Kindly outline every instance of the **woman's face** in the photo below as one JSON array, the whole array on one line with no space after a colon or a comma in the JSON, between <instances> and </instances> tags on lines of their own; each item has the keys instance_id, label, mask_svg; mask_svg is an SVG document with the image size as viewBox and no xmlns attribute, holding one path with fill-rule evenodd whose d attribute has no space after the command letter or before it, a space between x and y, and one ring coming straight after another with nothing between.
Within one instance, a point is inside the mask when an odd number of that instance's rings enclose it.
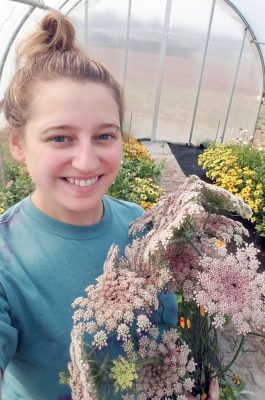
<instances>
[{"instance_id":1,"label":"woman's face","mask_svg":"<svg viewBox=\"0 0 265 400\"><path fill-rule=\"evenodd\" d=\"M92 82L80 82L64 79L36 83L33 89L32 103L30 109L30 117L25 127L23 135L11 135L11 152L18 161L25 161L29 172L36 186L36 190L32 197L33 203L42 211L48 215L66 223L78 225L95 224L102 216L102 198L113 182L118 172L122 155L122 142L119 124L119 116L118 107L110 89L101 84Z\"/></svg>"}]
</instances>

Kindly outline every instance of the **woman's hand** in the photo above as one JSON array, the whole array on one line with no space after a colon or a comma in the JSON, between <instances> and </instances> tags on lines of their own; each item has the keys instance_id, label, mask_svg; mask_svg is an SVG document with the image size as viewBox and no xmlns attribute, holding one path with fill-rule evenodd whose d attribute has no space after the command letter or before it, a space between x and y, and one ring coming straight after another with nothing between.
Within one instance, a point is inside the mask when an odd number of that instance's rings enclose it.
<instances>
[{"instance_id":1,"label":"woman's hand","mask_svg":"<svg viewBox=\"0 0 265 400\"><path fill-rule=\"evenodd\" d=\"M211 379L209 389L208 395L206 399L209 400L219 400L219 386L217 378L213 378L215 379ZM190 394L186 394L187 400L193 400L196 398L193 396L189 393Z\"/></svg>"}]
</instances>

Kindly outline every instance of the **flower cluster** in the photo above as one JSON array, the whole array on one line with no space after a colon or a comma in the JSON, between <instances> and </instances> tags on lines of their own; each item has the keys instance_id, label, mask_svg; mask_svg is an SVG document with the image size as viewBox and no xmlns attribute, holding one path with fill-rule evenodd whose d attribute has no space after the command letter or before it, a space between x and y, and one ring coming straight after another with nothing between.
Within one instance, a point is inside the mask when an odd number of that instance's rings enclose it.
<instances>
[{"instance_id":1,"label":"flower cluster","mask_svg":"<svg viewBox=\"0 0 265 400\"><path fill-rule=\"evenodd\" d=\"M161 178L162 164L157 166L152 158L150 153L142 144L132 137L126 134L123 140L123 159L119 173L115 181L109 190L109 194L114 197L135 202L142 206L145 209L149 209L154 204L158 202L163 192L163 190L158 183L160 176Z\"/></svg>"},{"instance_id":2,"label":"flower cluster","mask_svg":"<svg viewBox=\"0 0 265 400\"><path fill-rule=\"evenodd\" d=\"M264 189L265 153L246 144L228 143L230 144L224 144L212 145L199 156L199 163L206 171L206 175L217 185L226 189L233 194L237 194L251 207L253 214L251 221L256 224L256 229L262 233L265 233L265 206Z\"/></svg>"},{"instance_id":3,"label":"flower cluster","mask_svg":"<svg viewBox=\"0 0 265 400\"><path fill-rule=\"evenodd\" d=\"M257 272L259 267L259 263L256 257L257 251L252 245L241 248L238 248L236 254L230 254L223 258L217 259L212 259L208 257L203 257L201 261L203 272L198 272L198 285L199 289L195 294L195 299L198 305L202 306L208 314L213 317L213 324L217 327L222 327L226 322L227 318L231 319L238 335L244 335L252 331L254 326L258 328L264 327L265 315L264 301L265 297L265 275Z\"/></svg>"},{"instance_id":4,"label":"flower cluster","mask_svg":"<svg viewBox=\"0 0 265 400\"><path fill-rule=\"evenodd\" d=\"M73 307L78 309L74 313L73 318L75 325L75 332L82 334L86 332L93 334L93 344L96 348L100 349L106 346L108 335L113 331L117 330L118 340L122 334L126 336L130 326L135 322L135 318L139 316L142 312L149 313L158 308L157 289L152 285L146 285L145 279L139 276L134 272L119 266L118 261L119 254L117 247L112 247L109 252L104 268L104 273L97 279L97 283L86 288L87 297L79 297L73 302Z\"/></svg>"},{"instance_id":5,"label":"flower cluster","mask_svg":"<svg viewBox=\"0 0 265 400\"><path fill-rule=\"evenodd\" d=\"M195 364L193 360L189 360L190 350L186 344L176 346L177 330L173 329L164 333L160 343L155 340L151 337L143 337L140 341L139 352L142 356L145 364L141 369L141 373L138 374L138 379L136 383L136 387L137 399L142 400L149 398L156 400L160 400L164 396L168 397L174 395L181 395L185 390L190 392L194 385L194 381L189 377L189 373L195 372ZM158 362L147 362L152 359Z\"/></svg>"},{"instance_id":6,"label":"flower cluster","mask_svg":"<svg viewBox=\"0 0 265 400\"><path fill-rule=\"evenodd\" d=\"M123 154L125 158L141 161L147 161L151 162L152 161L152 157L149 151L143 146L133 137L129 135L126 135L123 145Z\"/></svg>"},{"instance_id":7,"label":"flower cluster","mask_svg":"<svg viewBox=\"0 0 265 400\"><path fill-rule=\"evenodd\" d=\"M152 178L144 178L136 177L133 182L132 181L129 188L131 195L131 200L135 202L140 199L140 205L145 209L151 208L154 204L158 202L161 195L164 191L159 185L154 182Z\"/></svg>"},{"instance_id":8,"label":"flower cluster","mask_svg":"<svg viewBox=\"0 0 265 400\"><path fill-rule=\"evenodd\" d=\"M125 251L125 257L120 257L117 246L111 248L104 266L104 272L97 280L96 284L86 289L87 296L75 299L71 350L70 381L73 399L96 399L101 385L109 386L125 400L170 398L185 399L185 391L203 393L202 376L210 377L212 373L221 377L223 386L227 385L224 373L229 368L222 365L222 355L218 349L216 330L229 322L236 336L245 336L254 329L265 330L265 274L258 272L257 250L251 245L246 245L243 239L248 233L241 223L228 218L229 213L235 213L250 219L251 209L243 200L224 189L207 184L195 176L190 176L177 192L164 198L133 223L130 233L135 237ZM154 314L159 311L161 295L173 293L179 304L179 327L164 325L162 313L159 322ZM85 346L87 334L91 338L87 351ZM113 356L112 349L118 350Z\"/></svg>"}]
</instances>

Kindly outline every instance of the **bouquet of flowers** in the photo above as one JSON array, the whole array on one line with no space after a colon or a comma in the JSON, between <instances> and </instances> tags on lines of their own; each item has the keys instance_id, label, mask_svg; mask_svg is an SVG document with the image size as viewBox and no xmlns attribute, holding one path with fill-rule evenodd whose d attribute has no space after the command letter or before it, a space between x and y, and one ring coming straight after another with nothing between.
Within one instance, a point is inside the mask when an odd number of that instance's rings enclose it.
<instances>
[{"instance_id":1,"label":"bouquet of flowers","mask_svg":"<svg viewBox=\"0 0 265 400\"><path fill-rule=\"evenodd\" d=\"M77 298L73 304L74 310L71 349L71 359L67 381L71 387L73 400L113 398L132 399L186 399L187 392L205 399L211 377L218 377L221 388L221 398L235 398L236 391L228 379L231 374L231 366L242 348L245 336L254 330L265 331L265 274L260 272L256 248L242 239L249 234L241 223L230 217L236 213L245 218L250 218L251 211L241 198L231 194L227 191L205 183L195 176L190 176L177 192L164 198L132 224L130 233L134 238L131 245L126 248L125 255L121 256L117 247L112 247L105 262L103 274L98 278L96 284L86 289L86 296ZM230 326L234 336L238 339L238 346L231 359L225 363L218 339L224 326ZM174 307L175 302L178 306L178 313Z\"/></svg>"}]
</instances>

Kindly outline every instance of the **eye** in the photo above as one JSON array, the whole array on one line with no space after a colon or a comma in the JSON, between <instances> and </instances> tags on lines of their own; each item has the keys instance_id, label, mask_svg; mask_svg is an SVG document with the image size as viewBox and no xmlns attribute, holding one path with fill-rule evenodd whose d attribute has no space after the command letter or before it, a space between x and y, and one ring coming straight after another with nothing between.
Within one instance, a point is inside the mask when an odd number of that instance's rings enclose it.
<instances>
[{"instance_id":1,"label":"eye","mask_svg":"<svg viewBox=\"0 0 265 400\"><path fill-rule=\"evenodd\" d=\"M101 140L106 141L111 140L115 138L115 134L113 133L102 133L104 134L100 134L97 138L97 140Z\"/></svg>"},{"instance_id":2,"label":"eye","mask_svg":"<svg viewBox=\"0 0 265 400\"><path fill-rule=\"evenodd\" d=\"M59 136L56 136L50 139L50 141L57 143L64 143L70 141L70 138L66 136L61 135L57 135Z\"/></svg>"}]
</instances>

